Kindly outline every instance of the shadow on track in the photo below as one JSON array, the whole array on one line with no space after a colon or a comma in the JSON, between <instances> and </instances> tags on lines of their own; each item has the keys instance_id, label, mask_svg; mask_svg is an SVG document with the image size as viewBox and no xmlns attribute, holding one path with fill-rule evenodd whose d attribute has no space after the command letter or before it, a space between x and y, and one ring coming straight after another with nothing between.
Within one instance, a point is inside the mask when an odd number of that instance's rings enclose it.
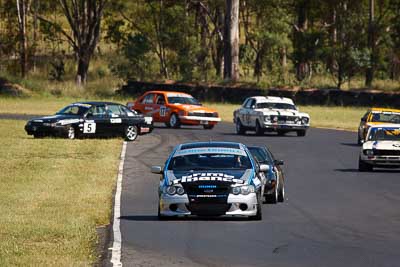
<instances>
[{"instance_id":1,"label":"shadow on track","mask_svg":"<svg viewBox=\"0 0 400 267\"><path fill-rule=\"evenodd\" d=\"M122 216L119 218L120 220L135 221L252 221L247 219L249 218L244 217L168 217L164 218L161 220L155 215L132 215L128 216Z\"/></svg>"},{"instance_id":2,"label":"shadow on track","mask_svg":"<svg viewBox=\"0 0 400 267\"><path fill-rule=\"evenodd\" d=\"M357 147L361 147L361 145L359 145L356 143L341 143L341 145L346 146Z\"/></svg>"},{"instance_id":3,"label":"shadow on track","mask_svg":"<svg viewBox=\"0 0 400 267\"><path fill-rule=\"evenodd\" d=\"M361 172L364 173L400 173L400 169L374 169L374 171L366 172ZM348 169L335 169L334 171L340 172L357 173L362 173L357 169L350 168Z\"/></svg>"}]
</instances>

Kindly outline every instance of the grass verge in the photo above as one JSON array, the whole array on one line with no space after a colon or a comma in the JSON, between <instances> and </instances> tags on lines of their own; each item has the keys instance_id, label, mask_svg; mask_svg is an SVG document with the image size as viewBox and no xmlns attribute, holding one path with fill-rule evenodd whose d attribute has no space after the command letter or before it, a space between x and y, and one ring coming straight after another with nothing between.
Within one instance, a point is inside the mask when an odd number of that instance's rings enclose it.
<instances>
[{"instance_id":1,"label":"grass verge","mask_svg":"<svg viewBox=\"0 0 400 267\"><path fill-rule=\"evenodd\" d=\"M109 224L112 204L112 191L114 187L122 141L120 139L94 140L37 139L27 136L23 129L25 121L0 120L0 165L2 169L0 173L0 266L83 266L92 265L97 259L96 243L97 239L96 227ZM44 113L38 108L37 113Z\"/></svg>"}]
</instances>

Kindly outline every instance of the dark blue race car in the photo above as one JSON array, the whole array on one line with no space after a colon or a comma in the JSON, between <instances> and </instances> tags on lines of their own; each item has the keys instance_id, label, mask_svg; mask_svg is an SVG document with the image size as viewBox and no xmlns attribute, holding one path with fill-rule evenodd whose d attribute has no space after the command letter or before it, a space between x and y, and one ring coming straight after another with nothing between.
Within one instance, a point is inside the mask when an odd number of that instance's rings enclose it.
<instances>
[{"instance_id":1,"label":"dark blue race car","mask_svg":"<svg viewBox=\"0 0 400 267\"><path fill-rule=\"evenodd\" d=\"M264 191L265 200L267 203L271 203L275 204L278 202L283 202L285 197L285 193L284 176L281 166L284 164L282 160L276 160L272 154L267 147L263 146L249 146L248 148L255 159L261 164L266 164L270 166L268 170L265 173L267 180Z\"/></svg>"}]
</instances>

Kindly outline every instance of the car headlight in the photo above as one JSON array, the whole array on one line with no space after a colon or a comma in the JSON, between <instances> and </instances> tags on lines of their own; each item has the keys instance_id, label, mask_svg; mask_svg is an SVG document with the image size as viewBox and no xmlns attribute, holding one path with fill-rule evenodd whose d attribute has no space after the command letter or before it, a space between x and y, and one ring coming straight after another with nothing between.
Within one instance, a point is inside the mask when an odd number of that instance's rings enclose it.
<instances>
[{"instance_id":1,"label":"car headlight","mask_svg":"<svg viewBox=\"0 0 400 267\"><path fill-rule=\"evenodd\" d=\"M295 122L297 124L300 120L299 116L298 118L297 116L294 120L294 124Z\"/></svg>"},{"instance_id":2,"label":"car headlight","mask_svg":"<svg viewBox=\"0 0 400 267\"><path fill-rule=\"evenodd\" d=\"M373 150L369 149L367 149L363 151L364 155L371 156L373 156L374 155Z\"/></svg>"},{"instance_id":3,"label":"car headlight","mask_svg":"<svg viewBox=\"0 0 400 267\"><path fill-rule=\"evenodd\" d=\"M183 195L185 192L184 188L182 187L176 187L176 193L179 195Z\"/></svg>"},{"instance_id":4,"label":"car headlight","mask_svg":"<svg viewBox=\"0 0 400 267\"><path fill-rule=\"evenodd\" d=\"M241 194L243 195L247 195L255 192L255 189L253 185L245 185L247 186L243 186L233 187L232 189L232 193L235 195Z\"/></svg>"},{"instance_id":5,"label":"car headlight","mask_svg":"<svg viewBox=\"0 0 400 267\"><path fill-rule=\"evenodd\" d=\"M303 124L308 124L309 122L309 118L305 117L304 116L301 120Z\"/></svg>"},{"instance_id":6,"label":"car headlight","mask_svg":"<svg viewBox=\"0 0 400 267\"><path fill-rule=\"evenodd\" d=\"M194 112L188 112L188 116L195 116Z\"/></svg>"},{"instance_id":7,"label":"car headlight","mask_svg":"<svg viewBox=\"0 0 400 267\"><path fill-rule=\"evenodd\" d=\"M271 116L271 121L273 122L277 122L278 121L278 117L276 116Z\"/></svg>"},{"instance_id":8,"label":"car headlight","mask_svg":"<svg viewBox=\"0 0 400 267\"><path fill-rule=\"evenodd\" d=\"M173 186L168 186L167 188L166 186L165 192L170 195L172 195L176 194L177 190L177 188Z\"/></svg>"},{"instance_id":9,"label":"car headlight","mask_svg":"<svg viewBox=\"0 0 400 267\"><path fill-rule=\"evenodd\" d=\"M241 189L241 194L246 195L248 195L250 193L254 193L255 191L255 190L254 186L250 185L246 186L242 186Z\"/></svg>"},{"instance_id":10,"label":"car headlight","mask_svg":"<svg viewBox=\"0 0 400 267\"><path fill-rule=\"evenodd\" d=\"M219 117L219 116L218 112L214 112L213 115L213 117Z\"/></svg>"},{"instance_id":11,"label":"car headlight","mask_svg":"<svg viewBox=\"0 0 400 267\"><path fill-rule=\"evenodd\" d=\"M232 192L235 196L236 195L240 194L241 190L241 188L239 187L234 187L232 188Z\"/></svg>"},{"instance_id":12,"label":"car headlight","mask_svg":"<svg viewBox=\"0 0 400 267\"><path fill-rule=\"evenodd\" d=\"M270 122L271 119L270 116L264 116L265 123L266 122Z\"/></svg>"}]
</instances>

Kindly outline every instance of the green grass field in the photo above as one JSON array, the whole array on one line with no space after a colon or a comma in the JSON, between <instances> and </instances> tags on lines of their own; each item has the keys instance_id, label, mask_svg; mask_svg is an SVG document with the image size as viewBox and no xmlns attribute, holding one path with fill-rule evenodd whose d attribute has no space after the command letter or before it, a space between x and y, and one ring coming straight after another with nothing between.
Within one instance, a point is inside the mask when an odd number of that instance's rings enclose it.
<instances>
[{"instance_id":1,"label":"green grass field","mask_svg":"<svg viewBox=\"0 0 400 267\"><path fill-rule=\"evenodd\" d=\"M112 139L74 140L46 138L42 139L34 139L26 134L24 130L25 121L0 120L0 164L1 168L0 177L0 266L85 266L92 265L97 259L96 243L98 238L96 231L96 227L109 224L112 205L112 191L114 187L116 178L122 139ZM44 113L40 107L36 107L35 113ZM58 108L61 103L54 103L54 107Z\"/></svg>"}]
</instances>

